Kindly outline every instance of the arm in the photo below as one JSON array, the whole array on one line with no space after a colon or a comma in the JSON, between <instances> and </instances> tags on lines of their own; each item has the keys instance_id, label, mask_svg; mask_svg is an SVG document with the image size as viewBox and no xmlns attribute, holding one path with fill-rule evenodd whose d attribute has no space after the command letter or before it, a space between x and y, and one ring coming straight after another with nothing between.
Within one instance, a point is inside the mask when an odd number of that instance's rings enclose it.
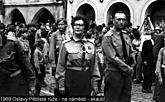
<instances>
[{"instance_id":1,"label":"arm","mask_svg":"<svg viewBox=\"0 0 165 102\"><path fill-rule=\"evenodd\" d=\"M39 53L35 51L33 56L34 60L34 64L36 69L39 75L40 74L41 74L39 63Z\"/></svg>"},{"instance_id":2,"label":"arm","mask_svg":"<svg viewBox=\"0 0 165 102\"><path fill-rule=\"evenodd\" d=\"M62 43L61 48L59 53L59 57L57 66L56 70L55 77L58 81L59 85L59 89L64 89L64 84L65 76L66 66L66 62L67 58L65 57L67 57L67 53L66 49L64 45L64 43Z\"/></svg>"},{"instance_id":3,"label":"arm","mask_svg":"<svg viewBox=\"0 0 165 102\"><path fill-rule=\"evenodd\" d=\"M158 35L155 41L153 49L154 58L154 62L156 62L158 57L159 50L164 46L164 36L165 35L162 34Z\"/></svg>"},{"instance_id":4,"label":"arm","mask_svg":"<svg viewBox=\"0 0 165 102\"><path fill-rule=\"evenodd\" d=\"M102 47L104 55L105 56L107 61L109 61L106 63L110 63L117 67L119 69L125 72L128 72L128 74L131 69L130 66L129 66L123 61L118 57L114 47L113 46L111 42L112 42L110 36L105 36L104 38L103 36Z\"/></svg>"},{"instance_id":5,"label":"arm","mask_svg":"<svg viewBox=\"0 0 165 102\"><path fill-rule=\"evenodd\" d=\"M159 82L162 80L161 69L162 63L162 59L163 55L162 52L162 48L159 52L157 61L156 68L155 72L158 78ZM161 83L160 82L160 84L161 84Z\"/></svg>"},{"instance_id":6,"label":"arm","mask_svg":"<svg viewBox=\"0 0 165 102\"><path fill-rule=\"evenodd\" d=\"M97 81L100 80L100 76L101 78L99 68L97 63L98 61L97 62L96 49L94 52L94 55L92 59L92 69L91 67L92 71L92 83L93 87L97 87Z\"/></svg>"},{"instance_id":7,"label":"arm","mask_svg":"<svg viewBox=\"0 0 165 102\"><path fill-rule=\"evenodd\" d=\"M50 40L50 46L49 50L50 48L49 53L49 58L52 64L53 66L54 64L54 68L56 64L55 59L55 53L56 43L55 38L55 34L53 33Z\"/></svg>"},{"instance_id":8,"label":"arm","mask_svg":"<svg viewBox=\"0 0 165 102\"><path fill-rule=\"evenodd\" d=\"M30 90L32 87L35 87L35 78L36 80L34 69L32 66L32 64L31 64L29 59L24 52L23 48L18 40L16 43L16 48L19 61L21 68L24 74L26 74L23 76L27 79Z\"/></svg>"}]
</instances>

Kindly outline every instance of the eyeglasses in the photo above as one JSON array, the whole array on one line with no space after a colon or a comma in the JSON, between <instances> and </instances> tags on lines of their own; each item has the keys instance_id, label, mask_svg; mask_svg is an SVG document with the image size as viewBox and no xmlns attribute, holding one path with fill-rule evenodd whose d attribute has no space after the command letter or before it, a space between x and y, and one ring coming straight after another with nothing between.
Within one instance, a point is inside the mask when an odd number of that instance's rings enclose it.
<instances>
[{"instance_id":1,"label":"eyeglasses","mask_svg":"<svg viewBox=\"0 0 165 102\"><path fill-rule=\"evenodd\" d=\"M80 27L84 26L84 24L75 24L73 25L77 27L77 26L81 26Z\"/></svg>"},{"instance_id":2,"label":"eyeglasses","mask_svg":"<svg viewBox=\"0 0 165 102\"><path fill-rule=\"evenodd\" d=\"M62 26L66 24L61 23L63 24L58 24L58 26Z\"/></svg>"},{"instance_id":3,"label":"eyeglasses","mask_svg":"<svg viewBox=\"0 0 165 102\"><path fill-rule=\"evenodd\" d=\"M120 20L125 21L127 20L124 18L118 18L115 20L122 21Z\"/></svg>"}]
</instances>

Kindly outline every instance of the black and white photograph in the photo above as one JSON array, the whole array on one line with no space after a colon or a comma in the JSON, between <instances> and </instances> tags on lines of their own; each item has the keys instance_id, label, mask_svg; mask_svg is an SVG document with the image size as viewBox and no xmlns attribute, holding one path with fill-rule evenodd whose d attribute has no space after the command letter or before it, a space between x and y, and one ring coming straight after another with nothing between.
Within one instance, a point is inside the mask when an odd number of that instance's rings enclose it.
<instances>
[{"instance_id":1,"label":"black and white photograph","mask_svg":"<svg viewBox=\"0 0 165 102\"><path fill-rule=\"evenodd\" d=\"M0 0L0 102L47 102L51 101L56 102L165 102L165 0Z\"/></svg>"}]
</instances>

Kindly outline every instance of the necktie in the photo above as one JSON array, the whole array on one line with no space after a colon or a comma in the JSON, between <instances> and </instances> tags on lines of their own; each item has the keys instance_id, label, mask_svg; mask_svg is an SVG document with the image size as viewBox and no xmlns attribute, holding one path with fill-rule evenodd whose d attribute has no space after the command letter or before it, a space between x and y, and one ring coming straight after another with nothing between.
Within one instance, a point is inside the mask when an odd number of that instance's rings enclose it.
<instances>
[{"instance_id":1,"label":"necktie","mask_svg":"<svg viewBox=\"0 0 165 102\"><path fill-rule=\"evenodd\" d=\"M82 71L84 71L86 66L85 65L85 52L86 50L84 45L84 41L82 40L80 41L82 45L81 44L82 52Z\"/></svg>"},{"instance_id":2,"label":"necktie","mask_svg":"<svg viewBox=\"0 0 165 102\"><path fill-rule=\"evenodd\" d=\"M125 61L128 65L128 56L126 47L124 39L123 34L124 33L120 32L120 35L122 43L123 56L125 60Z\"/></svg>"}]
</instances>

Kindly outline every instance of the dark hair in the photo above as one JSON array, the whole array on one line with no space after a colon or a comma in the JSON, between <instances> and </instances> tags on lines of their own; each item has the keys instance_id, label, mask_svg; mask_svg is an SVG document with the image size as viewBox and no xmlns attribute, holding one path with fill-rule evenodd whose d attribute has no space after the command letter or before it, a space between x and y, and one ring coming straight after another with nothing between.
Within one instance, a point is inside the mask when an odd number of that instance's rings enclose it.
<instances>
[{"instance_id":1,"label":"dark hair","mask_svg":"<svg viewBox=\"0 0 165 102\"><path fill-rule=\"evenodd\" d=\"M57 24L59 24L59 22L62 22L60 21L65 22L63 23L67 25L67 22L65 18L61 18L57 20Z\"/></svg>"},{"instance_id":2,"label":"dark hair","mask_svg":"<svg viewBox=\"0 0 165 102\"><path fill-rule=\"evenodd\" d=\"M2 23L0 23L0 29L5 29L5 25Z\"/></svg>"},{"instance_id":3,"label":"dark hair","mask_svg":"<svg viewBox=\"0 0 165 102\"><path fill-rule=\"evenodd\" d=\"M133 31L134 36L136 39L140 39L140 31L137 29L133 28L132 33Z\"/></svg>"},{"instance_id":4,"label":"dark hair","mask_svg":"<svg viewBox=\"0 0 165 102\"><path fill-rule=\"evenodd\" d=\"M8 25L8 31L15 32L15 26L13 24L9 24L11 25Z\"/></svg>"},{"instance_id":5,"label":"dark hair","mask_svg":"<svg viewBox=\"0 0 165 102\"><path fill-rule=\"evenodd\" d=\"M26 29L23 29L19 30L19 31L17 35L17 37L21 37L22 35L23 34L29 31Z\"/></svg>"},{"instance_id":6,"label":"dark hair","mask_svg":"<svg viewBox=\"0 0 165 102\"><path fill-rule=\"evenodd\" d=\"M96 30L100 32L102 31L103 27L102 25L98 25L97 27L96 25Z\"/></svg>"},{"instance_id":7,"label":"dark hair","mask_svg":"<svg viewBox=\"0 0 165 102\"><path fill-rule=\"evenodd\" d=\"M94 23L93 23L89 25L89 29L94 29L97 25Z\"/></svg>"},{"instance_id":8,"label":"dark hair","mask_svg":"<svg viewBox=\"0 0 165 102\"><path fill-rule=\"evenodd\" d=\"M87 18L86 18L82 16L75 16L72 20L71 25L73 29L73 27L75 22L79 20L83 20L85 28L85 31L87 31L89 27L89 22L88 24Z\"/></svg>"},{"instance_id":9,"label":"dark hair","mask_svg":"<svg viewBox=\"0 0 165 102\"><path fill-rule=\"evenodd\" d=\"M23 23L22 23L18 26L21 28L25 28L27 26Z\"/></svg>"},{"instance_id":10,"label":"dark hair","mask_svg":"<svg viewBox=\"0 0 165 102\"><path fill-rule=\"evenodd\" d=\"M38 39L35 44L36 47L40 47L41 45L45 43L44 40L40 39Z\"/></svg>"},{"instance_id":11,"label":"dark hair","mask_svg":"<svg viewBox=\"0 0 165 102\"><path fill-rule=\"evenodd\" d=\"M44 30L41 32L41 37L47 38L48 34L48 31Z\"/></svg>"}]
</instances>

